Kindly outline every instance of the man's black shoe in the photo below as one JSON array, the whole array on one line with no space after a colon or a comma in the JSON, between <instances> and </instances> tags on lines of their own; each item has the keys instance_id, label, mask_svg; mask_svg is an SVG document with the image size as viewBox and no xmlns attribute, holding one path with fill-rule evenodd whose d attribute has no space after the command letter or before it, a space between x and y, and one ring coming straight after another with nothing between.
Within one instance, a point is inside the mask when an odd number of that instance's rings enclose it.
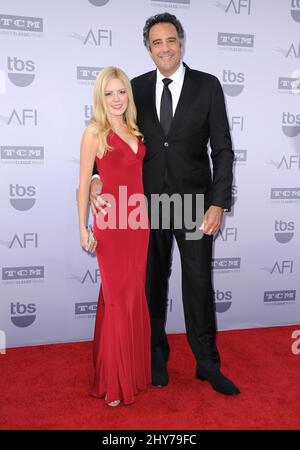
<instances>
[{"instance_id":1,"label":"man's black shoe","mask_svg":"<svg viewBox=\"0 0 300 450\"><path fill-rule=\"evenodd\" d=\"M203 381L207 381L210 383L214 390L225 395L238 395L240 392L239 387L235 386L233 382L226 377L219 371L210 372L206 372L205 375L200 374L197 370L196 372L196 378L197 378Z\"/></svg>"},{"instance_id":2,"label":"man's black shoe","mask_svg":"<svg viewBox=\"0 0 300 450\"><path fill-rule=\"evenodd\" d=\"M159 387L162 387L167 385L169 380L168 377L167 364L164 357L162 356L161 352L153 351L151 357L152 380L152 385Z\"/></svg>"}]
</instances>

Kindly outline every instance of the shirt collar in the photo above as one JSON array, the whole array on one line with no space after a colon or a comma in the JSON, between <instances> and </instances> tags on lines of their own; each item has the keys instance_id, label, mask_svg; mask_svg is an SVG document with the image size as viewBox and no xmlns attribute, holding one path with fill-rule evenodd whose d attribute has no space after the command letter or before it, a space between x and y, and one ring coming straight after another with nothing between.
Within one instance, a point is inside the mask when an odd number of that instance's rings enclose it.
<instances>
[{"instance_id":1,"label":"shirt collar","mask_svg":"<svg viewBox=\"0 0 300 450\"><path fill-rule=\"evenodd\" d=\"M171 76L168 77L166 77L172 80L176 83L182 83L183 81L184 76L185 72L185 68L181 60L181 63L179 67ZM161 82L162 82L163 79L166 78L164 75L163 76L157 67L157 84Z\"/></svg>"}]
</instances>

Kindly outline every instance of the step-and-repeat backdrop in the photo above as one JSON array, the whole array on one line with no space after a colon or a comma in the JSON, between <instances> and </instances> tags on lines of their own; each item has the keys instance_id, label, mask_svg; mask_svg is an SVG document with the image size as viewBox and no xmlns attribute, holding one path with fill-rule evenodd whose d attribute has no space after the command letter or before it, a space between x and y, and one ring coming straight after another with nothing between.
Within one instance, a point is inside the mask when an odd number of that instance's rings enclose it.
<instances>
[{"instance_id":1,"label":"step-and-repeat backdrop","mask_svg":"<svg viewBox=\"0 0 300 450\"><path fill-rule=\"evenodd\" d=\"M110 65L120 66L131 77L152 70L153 64L142 42L142 27L149 16L166 11L177 15L186 30L184 60L190 67L217 75L222 84L225 94L235 153L233 197L234 204L215 240L213 271L216 310L218 329L229 329L291 324L299 323L300 313L299 285L300 183L300 0L91 0L71 0L44 2L33 0L1 0L0 9L0 196L1 201L0 240L1 293L0 306L0 335L8 347L57 342L92 339L100 278L96 258L83 251L79 245L76 197L79 169L79 146L82 133L91 115L92 91L95 78L101 68ZM172 278L170 284L167 328L169 332L184 332L179 254L175 246Z\"/></svg>"}]
</instances>

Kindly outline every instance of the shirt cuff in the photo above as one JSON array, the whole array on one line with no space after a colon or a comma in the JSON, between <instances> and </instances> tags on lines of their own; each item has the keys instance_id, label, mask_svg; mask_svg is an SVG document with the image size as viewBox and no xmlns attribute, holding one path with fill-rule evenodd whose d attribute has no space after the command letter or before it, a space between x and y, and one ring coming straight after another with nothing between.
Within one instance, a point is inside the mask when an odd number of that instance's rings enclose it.
<instances>
[{"instance_id":1,"label":"shirt cuff","mask_svg":"<svg viewBox=\"0 0 300 450\"><path fill-rule=\"evenodd\" d=\"M92 174L91 180L95 179L93 178L98 178L100 181L100 176L98 174L94 174L93 176Z\"/></svg>"}]
</instances>

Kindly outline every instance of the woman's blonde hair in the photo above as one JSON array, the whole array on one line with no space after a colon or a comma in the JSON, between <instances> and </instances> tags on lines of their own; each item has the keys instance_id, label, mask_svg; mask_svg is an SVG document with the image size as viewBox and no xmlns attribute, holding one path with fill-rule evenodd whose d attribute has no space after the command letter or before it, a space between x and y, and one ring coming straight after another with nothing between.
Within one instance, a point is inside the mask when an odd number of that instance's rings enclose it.
<instances>
[{"instance_id":1,"label":"woman's blonde hair","mask_svg":"<svg viewBox=\"0 0 300 450\"><path fill-rule=\"evenodd\" d=\"M98 156L102 157L107 151L112 149L107 142L107 137L112 128L110 117L105 100L105 89L108 82L114 79L118 79L123 82L128 96L128 106L124 114L124 120L129 132L133 135L138 137L139 136L143 137L142 133L140 132L136 123L136 118L137 114L130 81L126 74L119 68L110 66L102 69L95 80L93 98L93 112L89 127L90 126L93 132L97 137L99 141Z\"/></svg>"}]
</instances>

